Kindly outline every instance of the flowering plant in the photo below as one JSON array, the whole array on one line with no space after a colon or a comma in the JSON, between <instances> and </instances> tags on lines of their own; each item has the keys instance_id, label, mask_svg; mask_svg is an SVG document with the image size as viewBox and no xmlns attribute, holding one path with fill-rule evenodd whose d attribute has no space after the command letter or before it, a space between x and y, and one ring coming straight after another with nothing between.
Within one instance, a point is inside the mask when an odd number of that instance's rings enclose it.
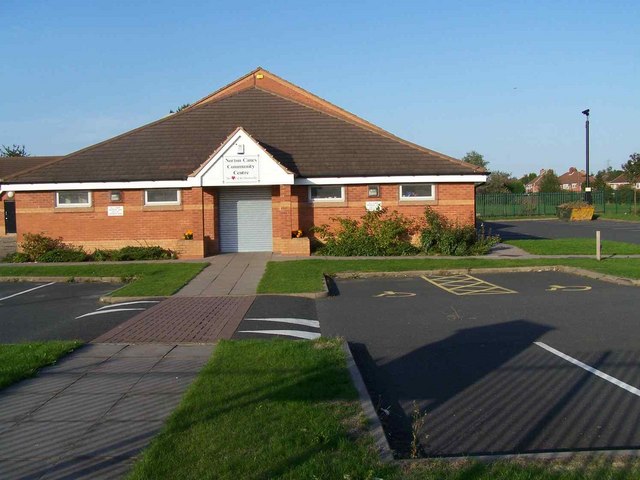
<instances>
[{"instance_id":1,"label":"flowering plant","mask_svg":"<svg viewBox=\"0 0 640 480\"><path fill-rule=\"evenodd\" d=\"M183 234L183 238L186 240L192 240L193 238L193 232L192 230L188 230Z\"/></svg>"},{"instance_id":2,"label":"flowering plant","mask_svg":"<svg viewBox=\"0 0 640 480\"><path fill-rule=\"evenodd\" d=\"M304 235L303 234L302 230L299 229L297 230L292 231L292 238L300 238Z\"/></svg>"}]
</instances>

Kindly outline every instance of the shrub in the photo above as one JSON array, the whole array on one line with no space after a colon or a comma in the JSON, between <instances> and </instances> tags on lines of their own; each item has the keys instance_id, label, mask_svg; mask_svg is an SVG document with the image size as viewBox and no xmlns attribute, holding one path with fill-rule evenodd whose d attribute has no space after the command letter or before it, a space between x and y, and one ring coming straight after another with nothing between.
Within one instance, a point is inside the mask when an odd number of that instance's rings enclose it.
<instances>
[{"instance_id":1,"label":"shrub","mask_svg":"<svg viewBox=\"0 0 640 480\"><path fill-rule=\"evenodd\" d=\"M157 246L129 246L116 250L96 250L92 256L95 261L125 261L148 260L157 260L177 258L177 255L173 251Z\"/></svg>"},{"instance_id":2,"label":"shrub","mask_svg":"<svg viewBox=\"0 0 640 480\"><path fill-rule=\"evenodd\" d=\"M62 248L51 250L38 257L35 261L42 262L81 262L86 261L89 257L85 251L81 247L71 248Z\"/></svg>"},{"instance_id":3,"label":"shrub","mask_svg":"<svg viewBox=\"0 0 640 480\"><path fill-rule=\"evenodd\" d=\"M327 224L313 228L312 232L318 235L323 243L317 248L317 253L330 256L382 256L409 255L418 253L418 249L411 244L410 238L415 228L414 222L395 211L390 213L385 208L375 211L369 211L359 220L344 218L331 218L339 224L333 231Z\"/></svg>"},{"instance_id":4,"label":"shrub","mask_svg":"<svg viewBox=\"0 0 640 480\"><path fill-rule=\"evenodd\" d=\"M421 243L422 251L427 254L435 254L456 256L477 255L486 254L495 245L500 242L500 238L497 236L486 235L484 231L484 225L478 234L474 226L462 226L451 222L428 206L425 211L427 226L422 230L421 237Z\"/></svg>"},{"instance_id":5,"label":"shrub","mask_svg":"<svg viewBox=\"0 0 640 480\"><path fill-rule=\"evenodd\" d=\"M23 236L23 240L20 244L23 252L29 259L29 261L36 261L41 256L50 251L68 248L68 246L63 242L61 238L53 239L55 238L48 237L41 233L32 234L26 232Z\"/></svg>"},{"instance_id":6,"label":"shrub","mask_svg":"<svg viewBox=\"0 0 640 480\"><path fill-rule=\"evenodd\" d=\"M22 263L29 262L31 261L30 257L26 254L22 252L16 252L14 253L8 254L3 260L3 262L12 263Z\"/></svg>"}]
</instances>

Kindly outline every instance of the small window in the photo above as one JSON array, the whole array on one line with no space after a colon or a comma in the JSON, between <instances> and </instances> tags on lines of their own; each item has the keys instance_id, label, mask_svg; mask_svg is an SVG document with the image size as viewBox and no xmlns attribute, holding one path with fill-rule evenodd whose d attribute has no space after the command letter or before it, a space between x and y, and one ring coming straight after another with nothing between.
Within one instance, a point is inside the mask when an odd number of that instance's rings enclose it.
<instances>
[{"instance_id":1,"label":"small window","mask_svg":"<svg viewBox=\"0 0 640 480\"><path fill-rule=\"evenodd\" d=\"M56 207L64 208L85 207L91 207L91 193L88 191L60 191L56 193Z\"/></svg>"},{"instance_id":2,"label":"small window","mask_svg":"<svg viewBox=\"0 0 640 480\"><path fill-rule=\"evenodd\" d=\"M178 189L154 189L152 190L145 190L145 205L180 205L180 193Z\"/></svg>"},{"instance_id":3,"label":"small window","mask_svg":"<svg viewBox=\"0 0 640 480\"><path fill-rule=\"evenodd\" d=\"M344 201L344 187L340 186L330 186L309 186L309 197L311 202L335 202Z\"/></svg>"},{"instance_id":4,"label":"small window","mask_svg":"<svg viewBox=\"0 0 640 480\"><path fill-rule=\"evenodd\" d=\"M369 185L367 189L369 198L377 198L380 196L380 192L379 185Z\"/></svg>"},{"instance_id":5,"label":"small window","mask_svg":"<svg viewBox=\"0 0 640 480\"><path fill-rule=\"evenodd\" d=\"M400 186L400 200L435 200L434 185L430 184L404 184Z\"/></svg>"}]
</instances>

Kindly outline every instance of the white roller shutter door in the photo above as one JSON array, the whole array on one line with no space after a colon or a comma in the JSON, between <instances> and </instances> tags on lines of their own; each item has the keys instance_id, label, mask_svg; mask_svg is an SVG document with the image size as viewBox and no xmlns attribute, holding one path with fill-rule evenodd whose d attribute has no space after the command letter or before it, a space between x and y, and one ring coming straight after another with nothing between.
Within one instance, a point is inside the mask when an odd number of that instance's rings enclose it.
<instances>
[{"instance_id":1,"label":"white roller shutter door","mask_svg":"<svg viewBox=\"0 0 640 480\"><path fill-rule=\"evenodd\" d=\"M271 187L225 187L219 189L219 218L220 248L222 252L243 252L272 251L272 218Z\"/></svg>"}]
</instances>

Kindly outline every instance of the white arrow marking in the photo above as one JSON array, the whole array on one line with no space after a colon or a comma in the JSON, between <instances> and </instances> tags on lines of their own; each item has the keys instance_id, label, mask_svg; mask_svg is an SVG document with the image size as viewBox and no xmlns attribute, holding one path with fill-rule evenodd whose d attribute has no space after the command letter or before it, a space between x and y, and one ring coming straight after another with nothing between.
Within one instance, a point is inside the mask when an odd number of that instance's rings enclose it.
<instances>
[{"instance_id":1,"label":"white arrow marking","mask_svg":"<svg viewBox=\"0 0 640 480\"><path fill-rule=\"evenodd\" d=\"M128 305L144 303L159 303L159 301L134 301L130 302L127 302L108 305L97 309L98 311L106 309L113 308L121 306Z\"/></svg>"},{"instance_id":2,"label":"white arrow marking","mask_svg":"<svg viewBox=\"0 0 640 480\"><path fill-rule=\"evenodd\" d=\"M239 333L254 333L270 335L278 335L289 336L298 338L302 338L311 340L319 338L321 336L319 333L302 331L292 330L246 330L244 331L239 331Z\"/></svg>"},{"instance_id":3,"label":"white arrow marking","mask_svg":"<svg viewBox=\"0 0 640 480\"><path fill-rule=\"evenodd\" d=\"M319 321L303 319L291 318L246 318L243 320L256 321L274 322L281 323L287 323L306 326L317 328L320 328L320 323Z\"/></svg>"},{"instance_id":4,"label":"white arrow marking","mask_svg":"<svg viewBox=\"0 0 640 480\"><path fill-rule=\"evenodd\" d=\"M47 284L38 286L27 290L10 295L6 297L0 298L0 301L6 300L20 295L28 293L32 291L52 285L56 283L57 282L52 282Z\"/></svg>"},{"instance_id":5,"label":"white arrow marking","mask_svg":"<svg viewBox=\"0 0 640 480\"><path fill-rule=\"evenodd\" d=\"M146 310L143 308L124 308L122 309L116 309L97 311L89 313L76 317L76 319L79 319L84 317L103 314L107 314L115 312L130 311L139 311Z\"/></svg>"}]
</instances>

